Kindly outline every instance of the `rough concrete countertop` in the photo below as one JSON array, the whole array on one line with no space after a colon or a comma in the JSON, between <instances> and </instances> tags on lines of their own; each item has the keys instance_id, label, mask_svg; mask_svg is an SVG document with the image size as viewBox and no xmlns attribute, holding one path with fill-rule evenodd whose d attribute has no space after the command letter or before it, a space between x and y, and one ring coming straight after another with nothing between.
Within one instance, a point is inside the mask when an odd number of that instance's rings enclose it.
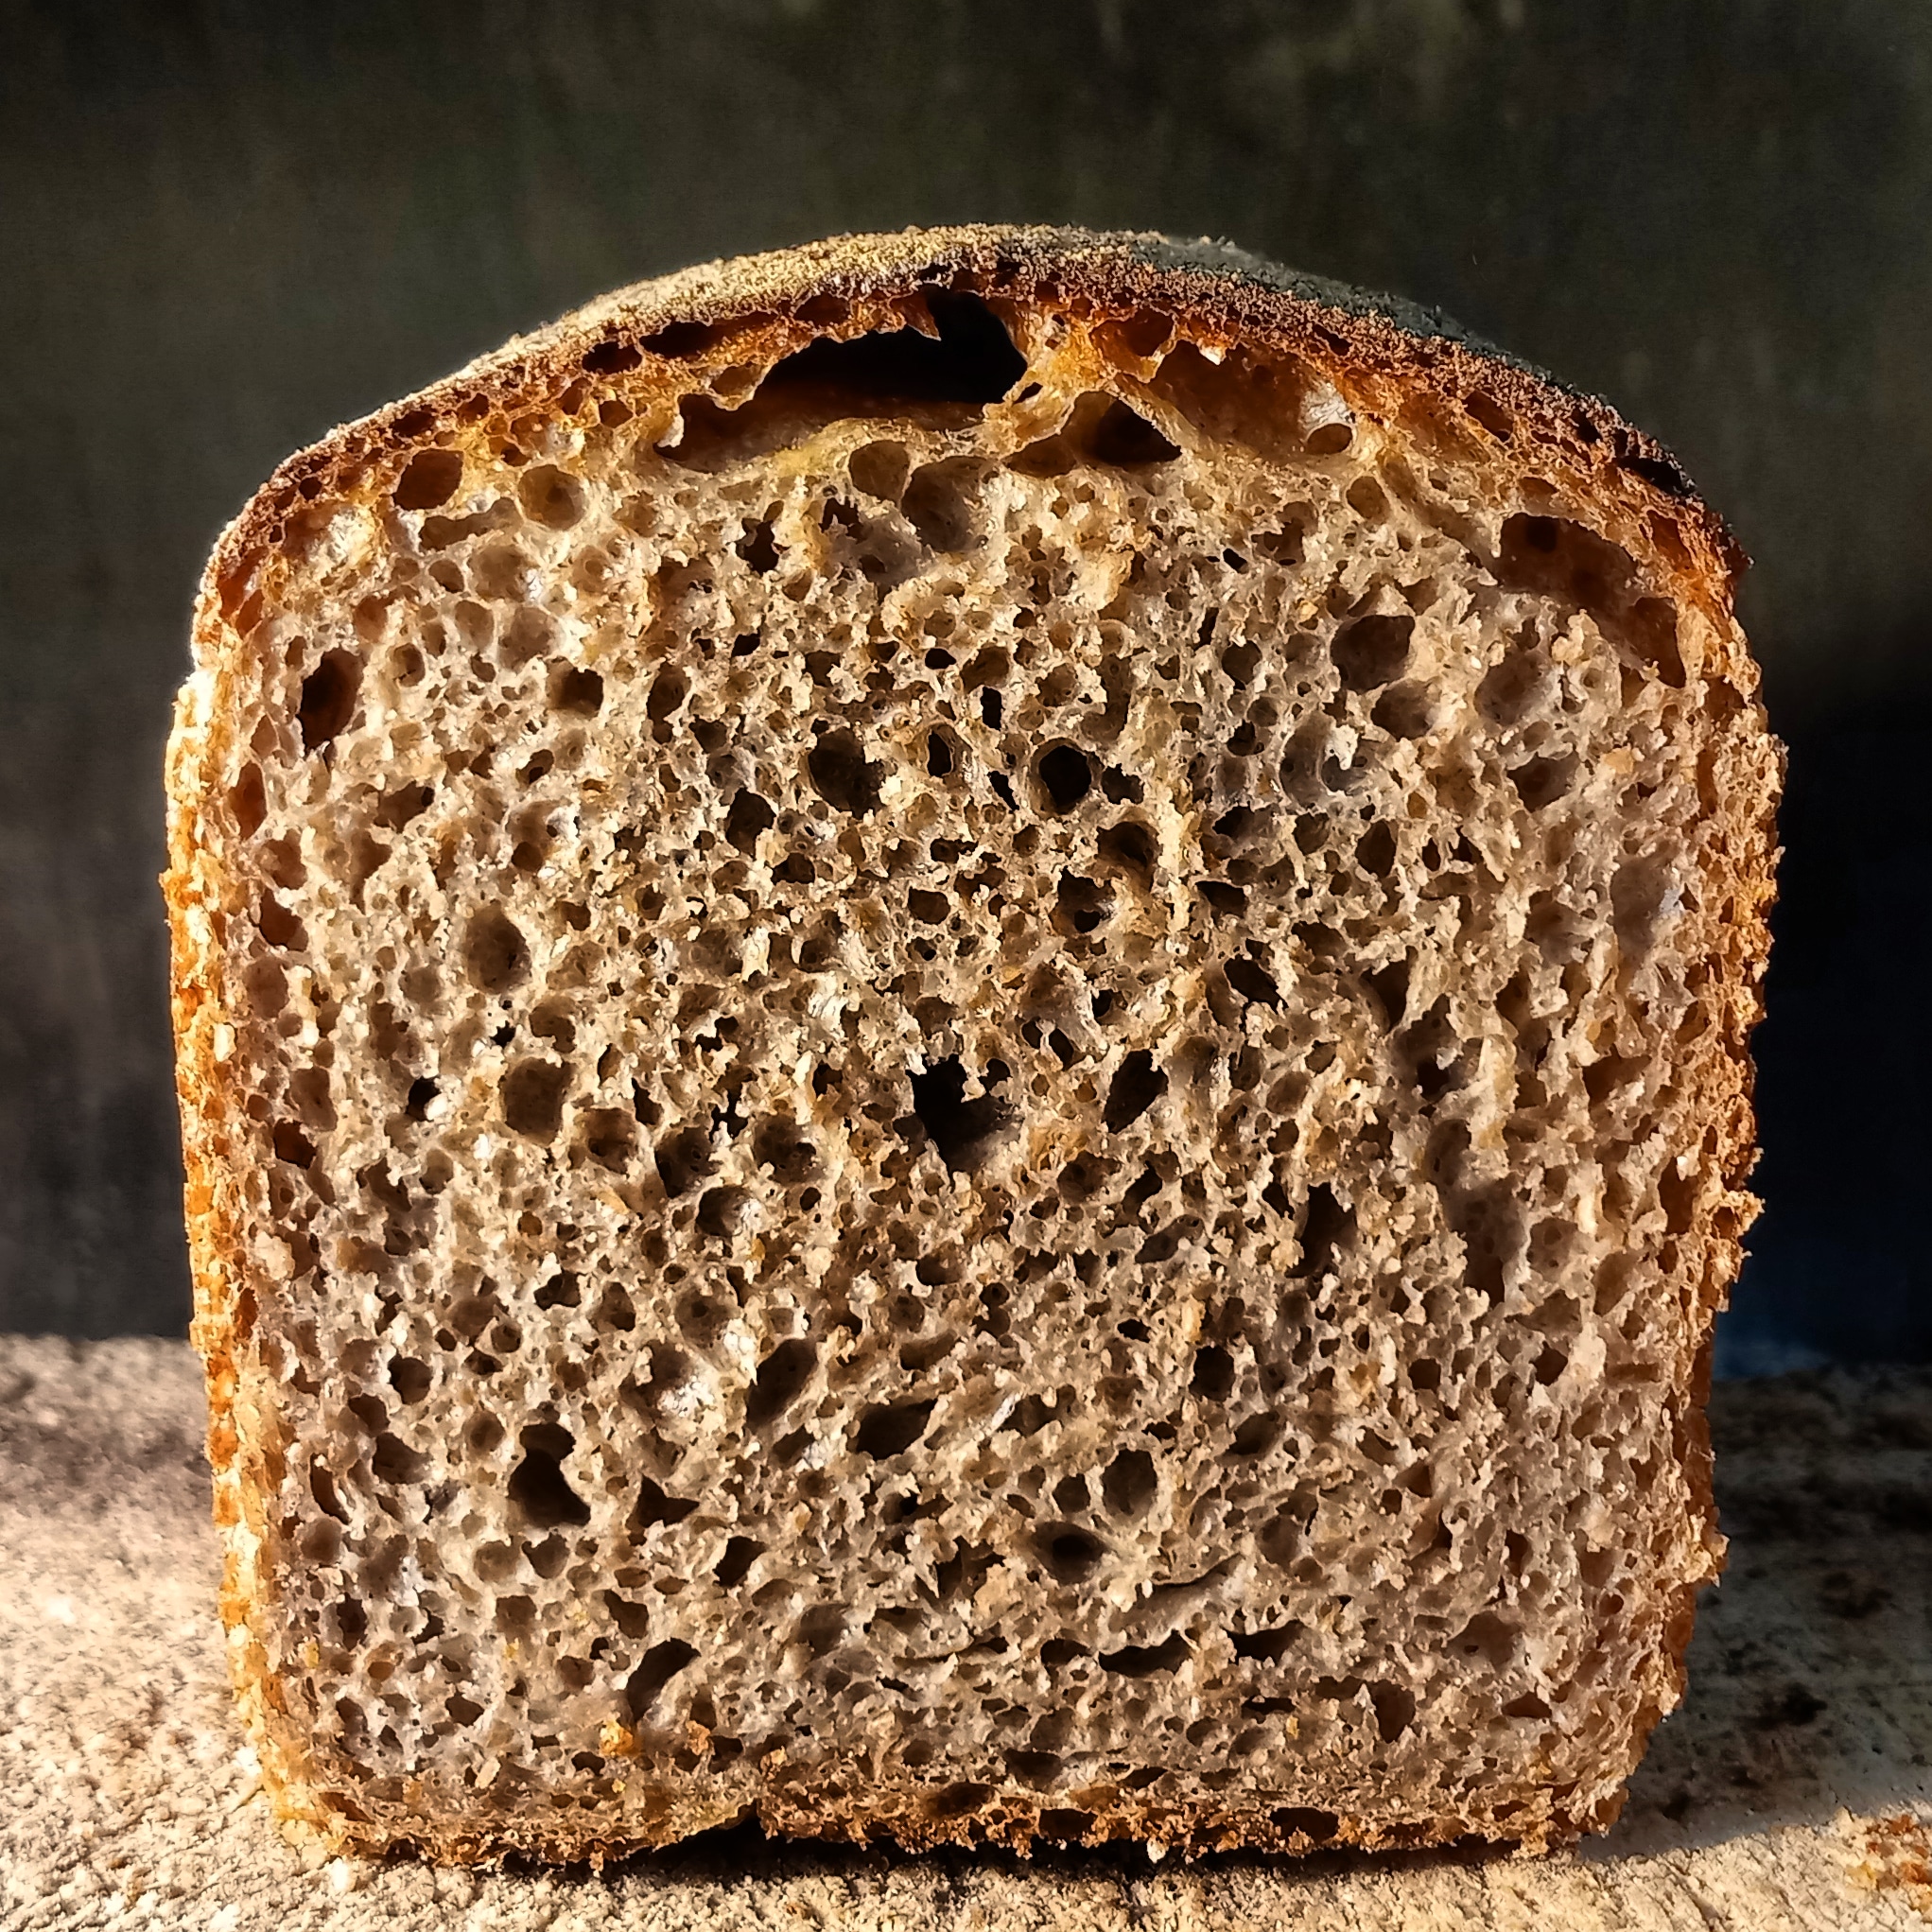
<instances>
[{"instance_id":1,"label":"rough concrete countertop","mask_svg":"<svg viewBox=\"0 0 1932 1932\"><path fill-rule=\"evenodd\" d=\"M592 1928L1269 1928L1373 1932L1795 1932L1932 1924L1932 1370L1841 1372L1718 1385L1713 1410L1724 1524L1734 1541L1727 1582L1703 1599L1686 1704L1659 1732L1621 1824L1608 1837L1542 1860L1478 1854L1150 1862L1140 1850L915 1857L777 1843L740 1830L604 1871L462 1872L301 1855L272 1827L231 1712L218 1638L199 1366L184 1344L133 1339L91 1345L0 1336L0 1926L18 1932L128 1924L207 1932L434 1926L587 1932Z\"/></svg>"}]
</instances>

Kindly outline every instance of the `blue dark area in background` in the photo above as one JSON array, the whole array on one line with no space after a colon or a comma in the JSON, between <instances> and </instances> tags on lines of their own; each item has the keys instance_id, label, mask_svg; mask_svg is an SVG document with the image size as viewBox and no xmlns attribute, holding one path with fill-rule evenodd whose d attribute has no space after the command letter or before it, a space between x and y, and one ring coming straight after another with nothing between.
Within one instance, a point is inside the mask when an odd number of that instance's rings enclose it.
<instances>
[{"instance_id":1,"label":"blue dark area in background","mask_svg":"<svg viewBox=\"0 0 1932 1932\"><path fill-rule=\"evenodd\" d=\"M1923 1212L1932 1194L1931 1031L1918 1005L1932 951L1932 821L1923 708L1903 698L1789 731L1790 766L1781 827L1784 848L1765 1024L1757 1034L1759 1108L1765 1154L1752 1184L1768 1205L1749 1240L1752 1255L1719 1334L1719 1373L1772 1372L1831 1360L1932 1360L1932 1255Z\"/></svg>"},{"instance_id":2,"label":"blue dark area in background","mask_svg":"<svg viewBox=\"0 0 1932 1932\"><path fill-rule=\"evenodd\" d=\"M1923 978L1932 883L1922 740L1932 688L1932 10L1923 0L354 0L276 9L209 0L0 0L0 1330L180 1332L188 1315L160 913L160 756L200 565L219 526L282 457L327 429L616 285L695 261L847 230L971 219L1063 221L1226 236L1298 267L1419 299L1613 403L1673 447L1757 558L1742 604L1792 764L1768 1023L1760 1035L1765 1214L1720 1344L1732 1374L1819 1359L1932 1359L1932 1287L1918 1214L1932 1166Z\"/></svg>"}]
</instances>

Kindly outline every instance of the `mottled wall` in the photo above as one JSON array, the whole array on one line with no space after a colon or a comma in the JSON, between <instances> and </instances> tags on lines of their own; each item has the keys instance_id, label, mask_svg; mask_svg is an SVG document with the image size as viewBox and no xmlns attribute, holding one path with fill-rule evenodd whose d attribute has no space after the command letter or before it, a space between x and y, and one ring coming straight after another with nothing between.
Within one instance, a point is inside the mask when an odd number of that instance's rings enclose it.
<instances>
[{"instance_id":1,"label":"mottled wall","mask_svg":"<svg viewBox=\"0 0 1932 1932\"><path fill-rule=\"evenodd\" d=\"M694 260L839 230L962 218L1053 219L1222 235L1305 267L1415 295L1612 400L1672 444L1758 558L1748 598L1778 724L1794 747L1788 889L1764 1053L1769 1213L1732 1331L1733 1364L1788 1343L1855 1353L1932 1352L1932 1294L1906 1212L1932 1147L1922 1098L1932 1054L1898 996L1925 958L1927 863L1917 767L1932 557L1932 20L1922 0L568 0L294 8L50 0L0 6L0 1325L97 1332L179 1328L187 1312L163 991L159 754L198 563L218 526L280 456L331 426L614 284Z\"/></svg>"}]
</instances>

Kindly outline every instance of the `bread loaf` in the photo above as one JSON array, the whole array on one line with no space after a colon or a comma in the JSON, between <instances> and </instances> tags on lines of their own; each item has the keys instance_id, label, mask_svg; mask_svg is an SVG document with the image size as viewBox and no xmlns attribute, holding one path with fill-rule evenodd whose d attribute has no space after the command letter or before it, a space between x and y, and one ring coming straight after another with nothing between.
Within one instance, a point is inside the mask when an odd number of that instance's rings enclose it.
<instances>
[{"instance_id":1,"label":"bread loaf","mask_svg":"<svg viewBox=\"0 0 1932 1932\"><path fill-rule=\"evenodd\" d=\"M965 229L845 240L692 271L619 293L291 459L224 534L208 571L168 765L176 1014L193 1248L235 1686L281 1815L358 1848L600 1858L754 1816L773 1831L905 1842L1141 1839L1190 1848L1558 1841L1610 1820L1653 1724L1679 1699L1696 1591L1719 1570L1703 1414L1712 1324L1739 1265L1778 758L1731 600L1739 553L1664 453L1612 414L1422 315L1211 246L1047 230Z\"/></svg>"}]
</instances>

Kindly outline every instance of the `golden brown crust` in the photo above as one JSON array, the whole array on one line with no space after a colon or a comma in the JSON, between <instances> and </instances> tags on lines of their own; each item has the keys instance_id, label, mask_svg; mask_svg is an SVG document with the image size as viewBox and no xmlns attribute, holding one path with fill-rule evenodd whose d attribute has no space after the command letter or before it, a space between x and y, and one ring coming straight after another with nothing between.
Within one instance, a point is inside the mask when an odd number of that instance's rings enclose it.
<instances>
[{"instance_id":1,"label":"golden brown crust","mask_svg":"<svg viewBox=\"0 0 1932 1932\"><path fill-rule=\"evenodd\" d=\"M1591 516L1705 619L1707 688L1745 721L1709 793L1720 829L1706 882L1724 911L1725 946L1712 962L1725 1016L1721 1055L1706 1060L1699 1112L1714 1123L1709 1162L1722 1183L1682 1242L1685 1349L1675 1395L1679 1448L1711 1577L1721 1565L1704 1411L1710 1325L1735 1279L1755 1201L1742 1188L1755 1157L1749 1036L1760 1015L1782 757L1756 704L1757 675L1732 611L1742 553L1665 452L1599 401L1572 392L1420 311L1305 278L1214 244L1053 229L970 227L844 238L687 271L619 291L327 438L282 464L223 535L210 563L194 623L198 670L182 694L168 761L173 997L196 1305L194 1338L207 1364L216 1510L227 1549L222 1598L235 1687L275 1805L285 1819L374 1850L391 1840L340 1815L315 1791L301 1729L285 1712L260 1640L273 1603L259 1519L279 1449L272 1414L253 1397L244 1366L255 1291L242 1280L226 1056L233 1045L221 928L240 904L199 823L223 770L234 647L258 601L275 595L278 551L313 504L386 493L413 451L595 371L635 370L637 384L670 395L688 388L692 365L762 368L818 336L915 322L921 291L942 287L1098 322L1150 313L1175 319L1196 343L1249 346L1298 357L1327 376L1359 413L1452 439L1474 437L1469 415L1506 424L1514 459ZM911 1847L980 1838L1024 1848L1036 1834L1156 1838L1188 1850L1435 1844L1473 1834L1542 1847L1609 1824L1620 1800L1580 1816L1556 1800L1507 1817L1420 1819L1396 1826L1254 1804L1147 1805L1129 1793L1091 1792L1089 1803L1049 1807L1026 1790L987 1791L979 1805L938 1819L903 1800L888 1814L824 1770L806 1787L769 1780L757 1813L775 1831L861 1839L887 1833ZM463 1863L511 1851L600 1860L688 1830L670 1818L615 1838L588 1825L529 1837L511 1826L485 1836L460 1819L423 1829L416 1848L438 1859ZM1695 1576L1676 1592L1651 1721L1678 1699L1698 1582ZM1633 1769L1649 1725L1630 1744Z\"/></svg>"}]
</instances>

